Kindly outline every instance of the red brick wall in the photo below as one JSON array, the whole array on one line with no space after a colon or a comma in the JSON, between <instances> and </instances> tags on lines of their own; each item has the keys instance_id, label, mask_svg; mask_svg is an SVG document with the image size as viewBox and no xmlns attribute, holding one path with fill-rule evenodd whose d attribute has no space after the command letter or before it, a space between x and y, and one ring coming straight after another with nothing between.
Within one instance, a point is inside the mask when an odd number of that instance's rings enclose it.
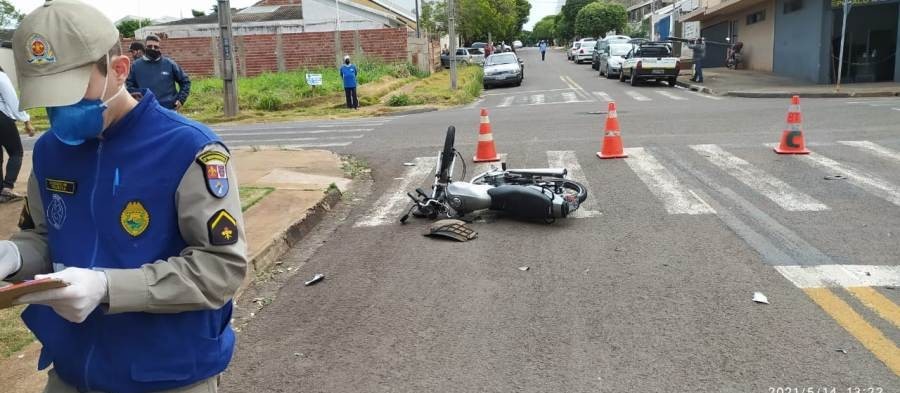
<instances>
[{"instance_id":1,"label":"red brick wall","mask_svg":"<svg viewBox=\"0 0 900 393\"><path fill-rule=\"evenodd\" d=\"M307 33L283 34L281 39L285 69L290 70L334 65L335 59L334 46L334 32L313 32ZM163 53L175 61L192 77L209 76L214 75L219 55L213 51L218 51L218 37L197 37L195 38L173 38L163 39L161 45ZM237 75L252 76L267 72L278 72L277 37L271 34L238 36L234 38L235 46L233 53L236 59ZM387 62L405 62L407 58L407 32L405 28L387 29L359 30L360 46L364 56L377 58ZM341 31L341 53L355 55L354 31ZM132 39L122 39L123 50L127 51Z\"/></svg>"}]
</instances>

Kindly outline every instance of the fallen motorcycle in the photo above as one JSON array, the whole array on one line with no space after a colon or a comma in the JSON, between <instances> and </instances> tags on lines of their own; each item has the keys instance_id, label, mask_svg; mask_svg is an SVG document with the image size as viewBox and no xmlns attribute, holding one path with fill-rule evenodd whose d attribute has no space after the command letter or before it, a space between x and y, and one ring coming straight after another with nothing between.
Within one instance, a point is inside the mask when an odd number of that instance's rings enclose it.
<instances>
[{"instance_id":1,"label":"fallen motorcycle","mask_svg":"<svg viewBox=\"0 0 900 393\"><path fill-rule=\"evenodd\" d=\"M566 178L567 168L517 169L507 169L505 163L499 168L493 167L486 172L477 175L469 182L454 181L451 177L454 172L458 157L463 167L462 178L466 177L466 163L454 146L455 138L455 127L451 126L447 130L444 148L439 154L435 180L430 194L421 189L416 189L416 194L408 193L414 204L400 220L404 224L411 214L417 217L434 219L441 218L464 218L473 213L486 210L499 212L522 219L539 219L550 223L559 218L564 218L579 208L587 197L586 188L581 184Z\"/></svg>"}]
</instances>

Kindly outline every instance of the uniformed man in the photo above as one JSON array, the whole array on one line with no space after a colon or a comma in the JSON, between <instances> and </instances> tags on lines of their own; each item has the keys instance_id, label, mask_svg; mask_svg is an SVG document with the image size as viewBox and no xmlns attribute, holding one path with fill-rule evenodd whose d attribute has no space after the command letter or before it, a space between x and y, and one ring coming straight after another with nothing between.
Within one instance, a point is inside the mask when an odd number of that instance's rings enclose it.
<instances>
[{"instance_id":1,"label":"uniformed man","mask_svg":"<svg viewBox=\"0 0 900 393\"><path fill-rule=\"evenodd\" d=\"M116 26L95 8L76 0L50 0L24 18L14 35L13 46L22 98L21 108L47 107L51 128L36 142L27 200L20 219L21 230L8 241L0 241L0 278L15 280L50 277L64 280L69 286L22 296L18 302L30 304L21 317L43 346L37 367L50 369L46 392L93 392L138 393L167 391L190 392L216 392L217 376L229 365L236 339L230 325L233 297L247 270L246 246L234 167L227 148L208 128L161 107L149 90L139 103L127 94L124 86L132 61L121 53Z\"/></svg>"}]
</instances>

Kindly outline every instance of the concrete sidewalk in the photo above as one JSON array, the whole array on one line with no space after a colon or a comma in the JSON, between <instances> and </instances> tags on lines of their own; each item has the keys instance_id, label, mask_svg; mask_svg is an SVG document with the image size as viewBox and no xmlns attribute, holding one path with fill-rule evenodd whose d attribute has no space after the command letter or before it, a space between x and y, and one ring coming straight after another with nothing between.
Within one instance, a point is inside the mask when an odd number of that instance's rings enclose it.
<instances>
[{"instance_id":1,"label":"concrete sidewalk","mask_svg":"<svg viewBox=\"0 0 900 393\"><path fill-rule=\"evenodd\" d=\"M900 83L890 82L842 84L839 92L835 91L835 85L815 84L787 77L778 76L771 73L748 70L733 70L726 68L711 68L703 70L704 76L704 83L695 83L688 80L691 74L691 70L683 70L678 84L684 87L709 94L753 98L788 98L794 95L799 95L806 98L877 97L900 96Z\"/></svg>"},{"instance_id":2,"label":"concrete sidewalk","mask_svg":"<svg viewBox=\"0 0 900 393\"><path fill-rule=\"evenodd\" d=\"M342 160L337 154L320 150L267 150L244 149L233 151L233 159L237 168L237 176L241 187L253 187L274 188L272 192L244 212L245 222L251 266L244 283L238 292L238 296L252 283L258 272L266 270L285 252L308 232L340 198L340 193L350 187L351 181L342 168ZM41 346L35 342L19 352L5 359L0 358L0 383L5 391L21 393L41 393L46 381L46 373L35 370ZM17 229L17 222L24 202L0 204L0 239L8 239ZM31 153L27 152L16 189L23 193L31 170Z\"/></svg>"}]
</instances>

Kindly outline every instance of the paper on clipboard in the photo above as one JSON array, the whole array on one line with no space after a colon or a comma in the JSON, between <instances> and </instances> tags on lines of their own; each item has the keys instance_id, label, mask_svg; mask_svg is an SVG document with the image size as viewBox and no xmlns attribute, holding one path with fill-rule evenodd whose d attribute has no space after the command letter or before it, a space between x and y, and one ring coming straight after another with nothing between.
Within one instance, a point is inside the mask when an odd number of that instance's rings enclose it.
<instances>
[{"instance_id":1,"label":"paper on clipboard","mask_svg":"<svg viewBox=\"0 0 900 393\"><path fill-rule=\"evenodd\" d=\"M69 285L60 279L48 278L43 279L26 281L2 287L0 287L0 310L14 306L13 301L18 298L26 294L64 287Z\"/></svg>"}]
</instances>

